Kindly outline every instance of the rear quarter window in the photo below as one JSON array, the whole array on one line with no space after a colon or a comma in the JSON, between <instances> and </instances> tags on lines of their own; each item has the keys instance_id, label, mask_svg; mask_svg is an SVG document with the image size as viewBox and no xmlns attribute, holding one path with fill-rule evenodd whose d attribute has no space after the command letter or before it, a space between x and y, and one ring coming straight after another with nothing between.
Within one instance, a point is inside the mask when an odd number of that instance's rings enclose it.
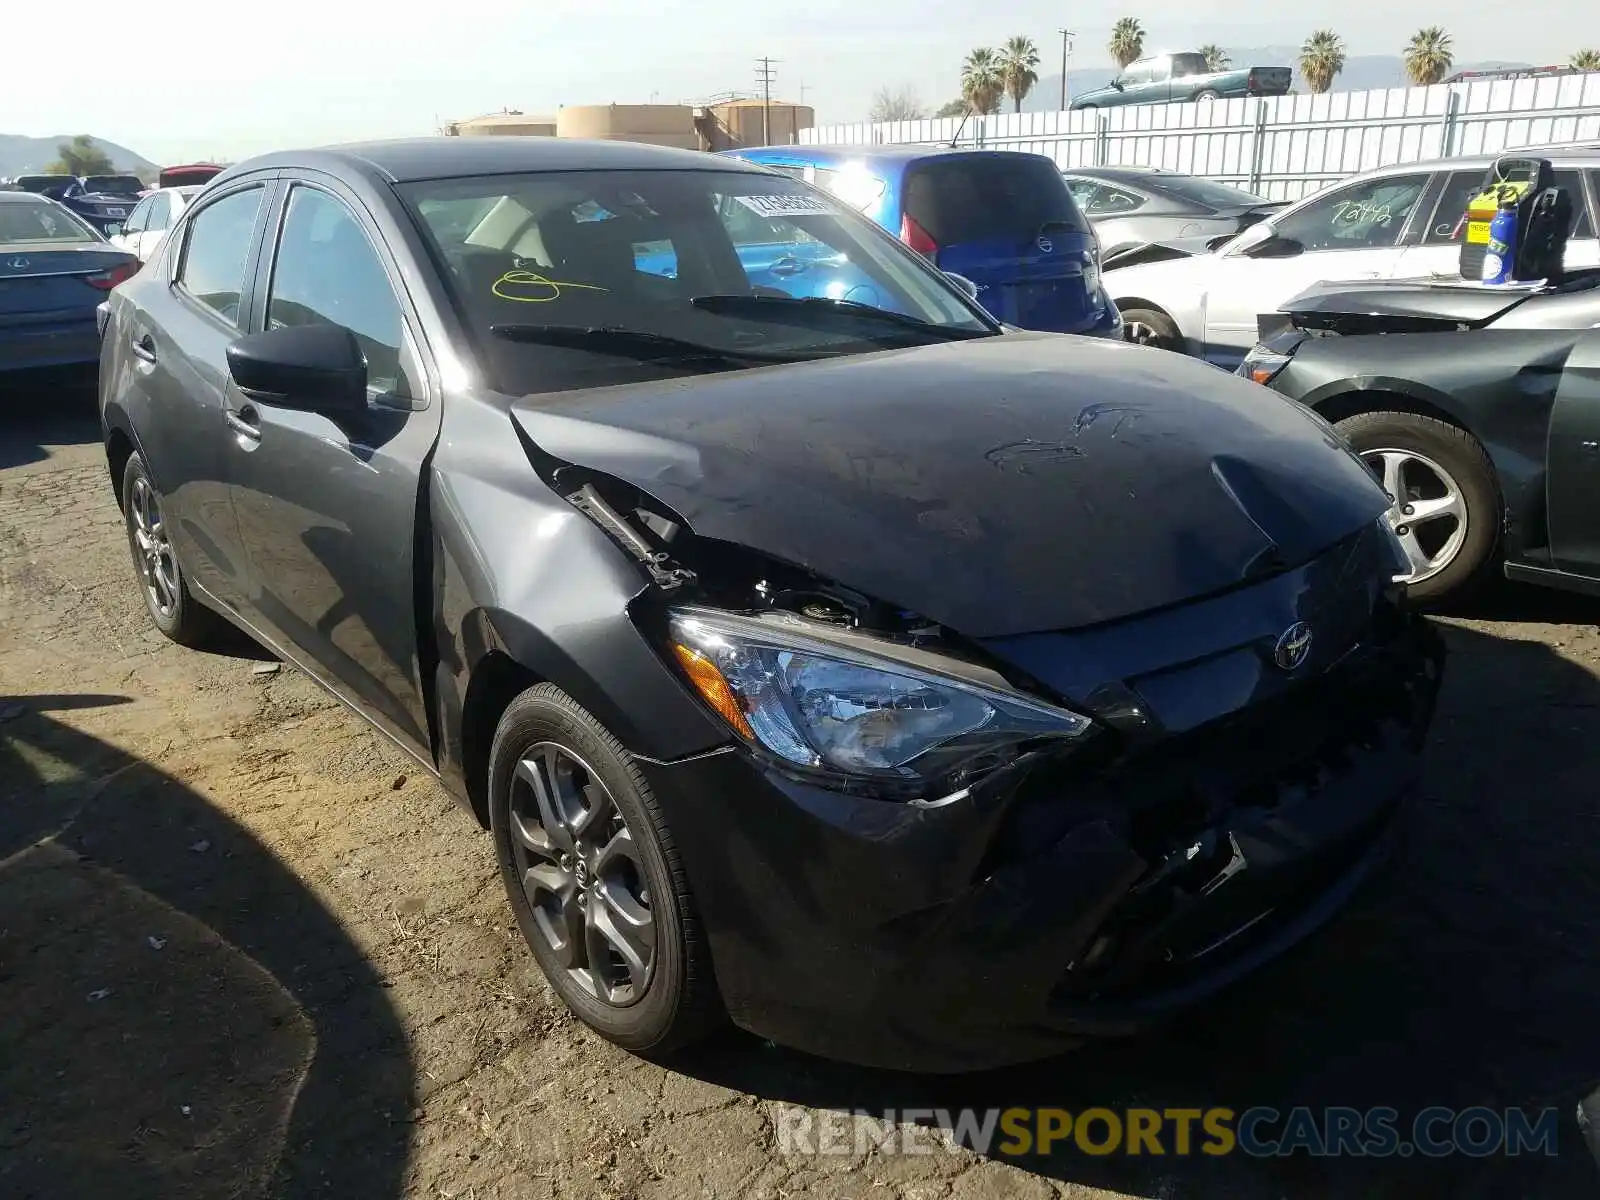
<instances>
[{"instance_id":1,"label":"rear quarter window","mask_svg":"<svg viewBox=\"0 0 1600 1200\"><path fill-rule=\"evenodd\" d=\"M1048 222L1055 228L1083 232L1088 226L1059 170L1050 160L1017 154L998 153L937 159L915 164L907 171L905 212L941 246L988 239L1033 240Z\"/></svg>"}]
</instances>

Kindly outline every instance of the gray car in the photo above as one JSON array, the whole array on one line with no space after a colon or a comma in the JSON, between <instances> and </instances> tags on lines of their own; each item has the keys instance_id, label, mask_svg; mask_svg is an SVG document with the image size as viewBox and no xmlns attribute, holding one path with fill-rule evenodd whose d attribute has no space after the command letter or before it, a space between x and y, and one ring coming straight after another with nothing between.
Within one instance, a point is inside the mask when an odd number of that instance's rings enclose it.
<instances>
[{"instance_id":1,"label":"gray car","mask_svg":"<svg viewBox=\"0 0 1600 1200\"><path fill-rule=\"evenodd\" d=\"M1187 175L1139 167L1084 167L1062 173L1080 209L1090 221L1103 247L1103 262L1121 253L1149 243L1191 238L1229 238L1286 206L1286 202L1270 200L1237 187Z\"/></svg>"}]
</instances>

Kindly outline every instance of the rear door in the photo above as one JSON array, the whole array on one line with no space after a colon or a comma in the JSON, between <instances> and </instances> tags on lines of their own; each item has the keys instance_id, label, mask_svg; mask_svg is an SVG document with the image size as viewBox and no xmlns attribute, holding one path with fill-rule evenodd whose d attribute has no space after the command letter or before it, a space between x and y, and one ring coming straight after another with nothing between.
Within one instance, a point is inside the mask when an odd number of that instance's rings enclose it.
<instances>
[{"instance_id":1,"label":"rear door","mask_svg":"<svg viewBox=\"0 0 1600 1200\"><path fill-rule=\"evenodd\" d=\"M228 398L226 450L233 502L250 567L248 606L252 621L328 685L359 700L364 711L390 733L425 757L432 759L417 653L419 628L416 534L422 475L440 426L440 407L422 364L420 325L402 281L403 273L374 219L357 198L334 179L310 174L287 182L264 239L254 329L333 324L353 331L367 356L368 406L358 415L341 418L269 404L234 391Z\"/></svg>"},{"instance_id":2,"label":"rear door","mask_svg":"<svg viewBox=\"0 0 1600 1200\"><path fill-rule=\"evenodd\" d=\"M994 317L1026 329L1073 333L1091 327L1099 318L1099 274L1094 237L1055 164L1044 157L1005 152L975 152L920 159L908 166L903 189L904 214L935 248L930 256L941 269L967 277L979 286L978 300Z\"/></svg>"},{"instance_id":3,"label":"rear door","mask_svg":"<svg viewBox=\"0 0 1600 1200\"><path fill-rule=\"evenodd\" d=\"M248 280L254 272L272 180L270 175L243 180L207 200L184 225L184 241L172 263L172 280L151 298L145 311L132 313L117 325L117 336L126 338L139 389L148 400L137 430L180 558L190 579L221 603L238 609L249 578L225 476L226 406L239 397L224 358L227 345L248 327L250 316Z\"/></svg>"},{"instance_id":4,"label":"rear door","mask_svg":"<svg viewBox=\"0 0 1600 1200\"><path fill-rule=\"evenodd\" d=\"M1465 230L1464 212L1469 199L1481 189L1487 167L1451 171L1427 220L1420 223L1420 236L1409 239L1412 243L1402 254L1395 272L1395 278L1459 277L1461 239ZM1582 171L1558 168L1554 171L1557 186L1564 190L1572 202L1572 218L1564 263L1570 269L1600 265L1600 243L1597 239L1591 197L1586 190Z\"/></svg>"}]
</instances>

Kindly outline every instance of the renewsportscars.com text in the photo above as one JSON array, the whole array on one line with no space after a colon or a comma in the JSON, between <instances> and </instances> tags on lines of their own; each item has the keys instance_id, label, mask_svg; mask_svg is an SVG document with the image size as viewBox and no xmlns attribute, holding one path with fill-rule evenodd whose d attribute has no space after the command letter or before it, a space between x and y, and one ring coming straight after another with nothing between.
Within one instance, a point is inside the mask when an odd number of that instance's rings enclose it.
<instances>
[{"instance_id":1,"label":"renewsportscars.com text","mask_svg":"<svg viewBox=\"0 0 1600 1200\"><path fill-rule=\"evenodd\" d=\"M1108 1108L906 1109L827 1111L784 1105L776 1116L778 1152L791 1155L930 1154L962 1148L987 1156L1018 1157L1066 1152L1097 1156L1219 1156L1241 1154L1257 1157L1412 1157L1556 1155L1558 1110L1429 1107L1404 1120L1395 1108L1228 1108Z\"/></svg>"}]
</instances>

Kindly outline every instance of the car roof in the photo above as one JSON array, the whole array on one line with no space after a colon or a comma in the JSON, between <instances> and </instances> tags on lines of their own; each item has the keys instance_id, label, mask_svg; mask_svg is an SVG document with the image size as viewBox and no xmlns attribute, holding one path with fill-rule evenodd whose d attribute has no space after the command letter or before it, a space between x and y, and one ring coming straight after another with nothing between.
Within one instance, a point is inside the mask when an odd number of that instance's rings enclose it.
<instances>
[{"instance_id":1,"label":"car roof","mask_svg":"<svg viewBox=\"0 0 1600 1200\"><path fill-rule=\"evenodd\" d=\"M268 153L234 165L217 177L221 180L259 169L298 167L335 172L353 170L394 183L435 179L530 172L593 170L756 170L751 166L701 152L631 142L532 136L505 135L478 137L441 136L368 142Z\"/></svg>"},{"instance_id":2,"label":"car roof","mask_svg":"<svg viewBox=\"0 0 1600 1200\"><path fill-rule=\"evenodd\" d=\"M1048 156L1023 152L986 148L899 144L852 145L848 144L824 144L820 145L778 145L746 148L722 153L731 156L745 154L812 162L826 165L845 160L900 164L931 159L973 156L1014 155L1025 153L1027 157L1040 158Z\"/></svg>"},{"instance_id":3,"label":"car roof","mask_svg":"<svg viewBox=\"0 0 1600 1200\"><path fill-rule=\"evenodd\" d=\"M25 200L29 201L49 203L56 203L52 198L24 190L0 190L0 202L20 202Z\"/></svg>"}]
</instances>

